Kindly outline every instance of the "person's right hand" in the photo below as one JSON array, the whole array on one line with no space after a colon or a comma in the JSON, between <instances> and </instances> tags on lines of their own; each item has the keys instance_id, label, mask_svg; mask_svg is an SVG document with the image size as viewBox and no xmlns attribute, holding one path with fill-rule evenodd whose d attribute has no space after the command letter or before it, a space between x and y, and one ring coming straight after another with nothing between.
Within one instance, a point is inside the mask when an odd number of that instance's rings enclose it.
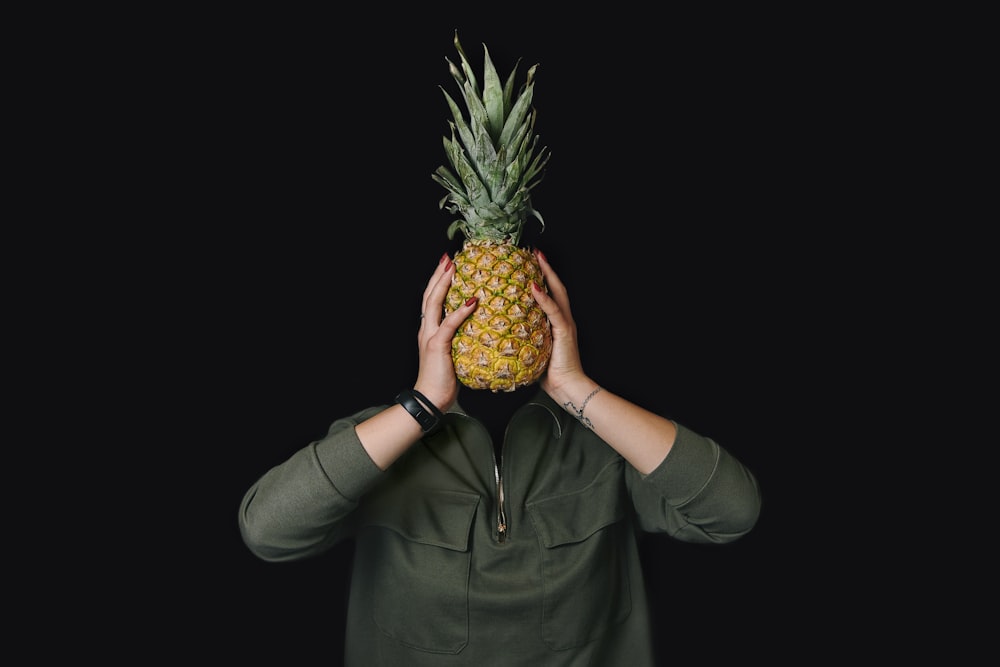
<instances>
[{"instance_id":1,"label":"person's right hand","mask_svg":"<svg viewBox=\"0 0 1000 667\"><path fill-rule=\"evenodd\" d=\"M459 388L452 355L452 341L458 327L475 309L477 302L475 297L470 298L465 304L445 317L444 312L444 300L453 278L454 264L446 252L441 258L425 289L422 301L420 325L418 333L419 364L418 375L414 388L444 412L457 400Z\"/></svg>"}]
</instances>

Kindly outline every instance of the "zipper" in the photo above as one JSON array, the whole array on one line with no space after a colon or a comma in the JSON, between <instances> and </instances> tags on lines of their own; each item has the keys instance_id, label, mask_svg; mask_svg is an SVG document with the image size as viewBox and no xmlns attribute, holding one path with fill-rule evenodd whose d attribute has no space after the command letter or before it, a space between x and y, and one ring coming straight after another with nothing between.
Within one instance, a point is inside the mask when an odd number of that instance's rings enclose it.
<instances>
[{"instance_id":1,"label":"zipper","mask_svg":"<svg viewBox=\"0 0 1000 667\"><path fill-rule=\"evenodd\" d=\"M504 431L503 440L501 444L499 456L493 455L495 485L496 485L496 501L497 503L495 521L497 542L502 544L505 543L508 535L508 529L505 508L504 487L504 483L502 475L503 453L506 444L507 434L509 427L509 422ZM491 450L493 444L490 437Z\"/></svg>"},{"instance_id":2,"label":"zipper","mask_svg":"<svg viewBox=\"0 0 1000 667\"><path fill-rule=\"evenodd\" d=\"M504 497L503 482L500 471L502 467L502 453L499 463L495 462L495 474L497 489L497 538L499 543L504 543L506 539L506 533L507 529L505 512L504 507Z\"/></svg>"}]
</instances>

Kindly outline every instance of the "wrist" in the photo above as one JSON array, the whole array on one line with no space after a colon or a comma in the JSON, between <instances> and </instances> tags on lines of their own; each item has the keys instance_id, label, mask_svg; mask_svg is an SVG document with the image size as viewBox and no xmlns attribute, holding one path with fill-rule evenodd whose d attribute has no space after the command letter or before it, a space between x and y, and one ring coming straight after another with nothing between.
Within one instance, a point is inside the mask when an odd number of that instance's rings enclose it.
<instances>
[{"instance_id":1,"label":"wrist","mask_svg":"<svg viewBox=\"0 0 1000 667\"><path fill-rule=\"evenodd\" d=\"M587 409L592 399L604 390L601 386L594 384L592 389L584 395L581 392L578 397L574 399L569 399L561 403L562 407L586 428L590 430L594 430L594 426L591 420L587 415Z\"/></svg>"},{"instance_id":2,"label":"wrist","mask_svg":"<svg viewBox=\"0 0 1000 667\"><path fill-rule=\"evenodd\" d=\"M437 429L444 416L437 406L419 391L414 390L403 390L396 396L395 401L401 405L419 424L423 433L428 433Z\"/></svg>"},{"instance_id":3,"label":"wrist","mask_svg":"<svg viewBox=\"0 0 1000 667\"><path fill-rule=\"evenodd\" d=\"M600 386L599 384L587 376L582 375L570 381L561 383L558 387L554 387L548 390L549 395L558 403L564 406L568 402L574 402L578 405L584 400L587 395Z\"/></svg>"},{"instance_id":4,"label":"wrist","mask_svg":"<svg viewBox=\"0 0 1000 667\"><path fill-rule=\"evenodd\" d=\"M457 394L440 391L440 388L433 386L425 387L418 382L412 386L412 391L417 392L433 404L442 413L447 412L455 400Z\"/></svg>"}]
</instances>

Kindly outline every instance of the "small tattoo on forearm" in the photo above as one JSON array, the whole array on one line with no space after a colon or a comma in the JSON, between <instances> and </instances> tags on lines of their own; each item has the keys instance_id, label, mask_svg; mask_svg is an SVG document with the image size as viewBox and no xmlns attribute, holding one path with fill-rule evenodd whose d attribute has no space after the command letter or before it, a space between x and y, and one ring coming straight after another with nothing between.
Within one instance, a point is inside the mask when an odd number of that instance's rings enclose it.
<instances>
[{"instance_id":1,"label":"small tattoo on forearm","mask_svg":"<svg viewBox=\"0 0 1000 667\"><path fill-rule=\"evenodd\" d=\"M588 430L593 430L593 425L590 419L584 416L584 411L591 398L601 391L602 391L603 387L598 387L588 395L584 400L581 406L578 409L573 402L569 401L563 404L565 408L575 416L577 420L581 422Z\"/></svg>"}]
</instances>

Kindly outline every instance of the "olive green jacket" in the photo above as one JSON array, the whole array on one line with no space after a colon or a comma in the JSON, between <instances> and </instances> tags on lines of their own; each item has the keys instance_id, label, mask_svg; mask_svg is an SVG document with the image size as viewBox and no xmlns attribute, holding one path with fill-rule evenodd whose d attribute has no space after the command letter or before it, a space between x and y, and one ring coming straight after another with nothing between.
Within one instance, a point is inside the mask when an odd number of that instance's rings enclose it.
<instances>
[{"instance_id":1,"label":"olive green jacket","mask_svg":"<svg viewBox=\"0 0 1000 667\"><path fill-rule=\"evenodd\" d=\"M491 666L580 667L587 665L640 667L653 666L651 630L637 544L637 531L664 533L686 542L727 543L749 532L760 512L760 493L754 475L718 444L679 425L675 444L661 466L644 478L614 450L541 392L511 418L498 467L487 429L456 406L437 431L425 437L384 472L375 466L356 437L354 426L388 406L374 407L333 423L327 435L265 473L246 493L239 511L240 532L251 551L265 561L287 561L315 555L350 537L355 541L346 642L347 667Z\"/></svg>"}]
</instances>

